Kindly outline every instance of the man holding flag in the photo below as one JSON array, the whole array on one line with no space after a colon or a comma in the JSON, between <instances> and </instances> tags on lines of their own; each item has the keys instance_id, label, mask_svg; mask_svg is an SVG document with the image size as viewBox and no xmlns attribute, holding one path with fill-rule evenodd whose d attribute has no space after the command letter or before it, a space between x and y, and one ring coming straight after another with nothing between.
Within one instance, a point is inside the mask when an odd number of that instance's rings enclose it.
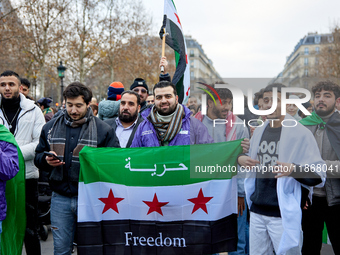
<instances>
[{"instance_id":1,"label":"man holding flag","mask_svg":"<svg viewBox=\"0 0 340 255\"><path fill-rule=\"evenodd\" d=\"M162 53L162 57L164 57L165 43L175 51L176 66L176 70L173 76L172 83L176 85L176 88L180 103L187 101L190 94L190 68L188 62L187 50L184 36L181 23L175 6L173 0L164 0L164 15L163 24L160 31L160 36L163 41Z\"/></svg>"},{"instance_id":2,"label":"man holding flag","mask_svg":"<svg viewBox=\"0 0 340 255\"><path fill-rule=\"evenodd\" d=\"M139 126L135 134L131 147L147 147L164 146L183 145L198 144L213 143L214 141L210 136L206 127L199 121L191 116L191 111L186 107L178 102L178 97L175 86L173 83L166 81L161 81L154 86L153 91L155 98L155 105L143 112L142 116L145 120Z\"/></svg>"},{"instance_id":3,"label":"man holding flag","mask_svg":"<svg viewBox=\"0 0 340 255\"><path fill-rule=\"evenodd\" d=\"M312 204L309 204L306 210L303 210L302 222L303 236L303 241L302 254L319 254L322 246L322 233L325 223L334 253L339 255L340 251L340 243L339 245L340 234L339 230L340 226L340 220L339 216L340 212L340 176L339 172L340 164L340 141L339 137L340 127L340 114L335 109L336 104L340 102L340 87L336 84L330 81L321 81L312 88L314 96L314 105L315 111L309 116L299 122L306 126L313 133L321 154L322 158L327 163L327 177L324 188L314 188L313 193Z\"/></svg>"}]
</instances>

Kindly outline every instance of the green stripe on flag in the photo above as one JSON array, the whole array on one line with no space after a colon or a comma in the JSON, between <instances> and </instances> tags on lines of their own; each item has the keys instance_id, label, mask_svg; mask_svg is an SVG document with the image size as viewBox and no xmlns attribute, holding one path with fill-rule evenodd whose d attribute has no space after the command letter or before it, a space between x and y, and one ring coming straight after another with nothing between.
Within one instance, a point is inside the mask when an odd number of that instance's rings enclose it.
<instances>
[{"instance_id":1,"label":"green stripe on flag","mask_svg":"<svg viewBox=\"0 0 340 255\"><path fill-rule=\"evenodd\" d=\"M237 174L236 167L237 156L242 152L241 139L235 141L210 144L186 146L175 146L140 148L96 148L86 147L81 151L79 156L81 168L79 181L84 183L103 182L110 182L114 180L116 184L121 184L129 186L139 186L142 178L144 186L166 186L192 184L217 178L224 179L228 179ZM220 171L232 168L235 171ZM206 172L213 169L214 171Z\"/></svg>"},{"instance_id":2,"label":"green stripe on flag","mask_svg":"<svg viewBox=\"0 0 340 255\"><path fill-rule=\"evenodd\" d=\"M6 218L2 224L3 233L1 235L1 254L6 255L8 254L13 255L21 255L26 226L25 201L25 163L20 149L13 135L9 132L7 128L0 124L0 140L5 141L14 145L17 147L19 162L19 171L15 177L10 180L6 182L6 193L7 209Z\"/></svg>"},{"instance_id":3,"label":"green stripe on flag","mask_svg":"<svg viewBox=\"0 0 340 255\"><path fill-rule=\"evenodd\" d=\"M322 234L322 242L326 244L328 243L328 233L326 225L326 223L324 223L324 228Z\"/></svg>"}]
</instances>

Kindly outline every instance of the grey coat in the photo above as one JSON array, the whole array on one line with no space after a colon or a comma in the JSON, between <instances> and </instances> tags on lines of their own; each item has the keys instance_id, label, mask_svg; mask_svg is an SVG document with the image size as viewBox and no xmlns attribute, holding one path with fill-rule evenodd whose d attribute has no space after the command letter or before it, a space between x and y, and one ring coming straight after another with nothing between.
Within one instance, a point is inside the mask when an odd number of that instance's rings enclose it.
<instances>
[{"instance_id":1,"label":"grey coat","mask_svg":"<svg viewBox=\"0 0 340 255\"><path fill-rule=\"evenodd\" d=\"M329 206L332 206L340 204L340 159L336 160L331 160L328 158L323 158L324 159L327 165L327 178L325 183L325 187L327 200ZM330 134L326 128L326 132L329 142L330 142L333 149L333 150L338 151L333 147L338 145L335 144L339 144L340 140L334 143L334 141L336 138L331 135ZM315 137L317 129L317 125L312 126L304 126L307 128L312 132ZM337 114L331 117L334 118L340 123L340 114Z\"/></svg>"}]
</instances>

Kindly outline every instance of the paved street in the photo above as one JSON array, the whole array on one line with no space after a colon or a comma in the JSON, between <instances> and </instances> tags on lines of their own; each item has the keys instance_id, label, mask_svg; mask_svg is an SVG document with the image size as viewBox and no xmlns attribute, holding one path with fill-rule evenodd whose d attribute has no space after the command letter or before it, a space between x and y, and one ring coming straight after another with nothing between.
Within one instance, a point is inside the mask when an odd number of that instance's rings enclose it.
<instances>
[{"instance_id":1,"label":"paved street","mask_svg":"<svg viewBox=\"0 0 340 255\"><path fill-rule=\"evenodd\" d=\"M53 255L53 239L51 231L49 229L49 233L48 238L46 241L41 241L41 254L44 255ZM23 249L22 255L26 255L25 249ZM73 255L77 255L77 251L75 249L75 253L73 253Z\"/></svg>"}]
</instances>

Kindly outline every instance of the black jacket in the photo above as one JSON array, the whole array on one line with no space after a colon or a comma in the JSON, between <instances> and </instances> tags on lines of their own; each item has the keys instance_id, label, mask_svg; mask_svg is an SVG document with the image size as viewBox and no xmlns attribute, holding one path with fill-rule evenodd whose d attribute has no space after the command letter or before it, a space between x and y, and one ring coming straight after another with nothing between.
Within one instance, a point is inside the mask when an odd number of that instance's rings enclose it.
<instances>
[{"instance_id":1,"label":"black jacket","mask_svg":"<svg viewBox=\"0 0 340 255\"><path fill-rule=\"evenodd\" d=\"M133 129L127 144L126 147L127 148L129 148L131 145L136 131L139 125L139 124L143 122L143 118L141 118L139 117L136 124ZM105 122L110 125L113 129L115 132L117 128L116 119L117 118L111 118L113 119L108 119L103 122Z\"/></svg>"},{"instance_id":2,"label":"black jacket","mask_svg":"<svg viewBox=\"0 0 340 255\"><path fill-rule=\"evenodd\" d=\"M68 176L67 172L70 167L72 163L72 156L73 150L77 144L81 128L82 127L74 128L67 126L66 131L67 137L65 146L65 150L64 159L65 165L63 165L63 172L64 172L62 181L49 180L50 186L52 190L62 195L71 197L78 195L78 182L73 182L68 180ZM34 161L35 165L41 170L48 171L50 175L54 168L52 166L48 165L45 159L44 151L50 151L50 146L47 140L47 136L49 131L52 127L54 122L58 119L54 118L45 124L42 130L40 137L38 146L36 148L36 153ZM118 139L115 134L112 128L104 122L99 119L94 117L97 127L97 139L98 137L97 147L120 147Z\"/></svg>"}]
</instances>

